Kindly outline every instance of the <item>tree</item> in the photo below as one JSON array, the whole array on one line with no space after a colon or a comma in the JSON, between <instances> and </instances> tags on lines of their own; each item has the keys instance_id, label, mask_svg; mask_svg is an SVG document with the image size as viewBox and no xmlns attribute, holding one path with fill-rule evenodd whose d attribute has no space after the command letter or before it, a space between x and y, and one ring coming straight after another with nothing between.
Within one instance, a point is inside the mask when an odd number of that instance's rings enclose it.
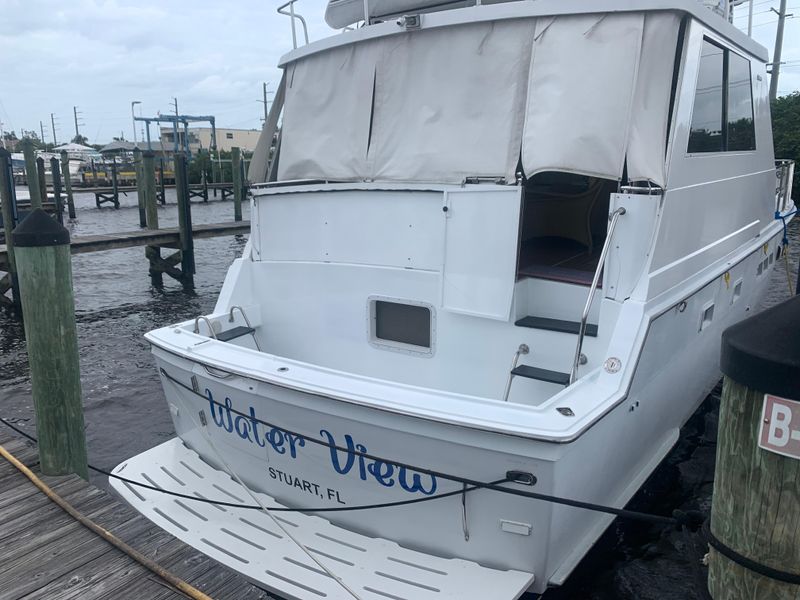
<instances>
[{"instance_id":1,"label":"tree","mask_svg":"<svg viewBox=\"0 0 800 600\"><path fill-rule=\"evenodd\" d=\"M797 91L791 94L777 98L772 104L772 124L775 154L776 159L793 159L796 163L793 187L793 198L798 198L800 194L800 92Z\"/></svg>"},{"instance_id":2,"label":"tree","mask_svg":"<svg viewBox=\"0 0 800 600\"><path fill-rule=\"evenodd\" d=\"M70 141L73 143L83 145L87 145L88 143L88 138L82 135L78 134Z\"/></svg>"}]
</instances>

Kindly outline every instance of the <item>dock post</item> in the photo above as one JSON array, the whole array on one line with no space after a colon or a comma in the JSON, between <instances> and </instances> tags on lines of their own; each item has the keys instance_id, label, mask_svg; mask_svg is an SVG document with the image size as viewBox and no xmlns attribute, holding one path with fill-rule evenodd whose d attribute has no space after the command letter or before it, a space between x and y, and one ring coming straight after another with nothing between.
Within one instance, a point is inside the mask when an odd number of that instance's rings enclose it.
<instances>
[{"instance_id":1,"label":"dock post","mask_svg":"<svg viewBox=\"0 0 800 600\"><path fill-rule=\"evenodd\" d=\"M140 149L136 148L133 151L135 170L137 198L140 227L144 228L147 227L145 196L145 189L146 185L144 176L144 172L142 162L142 153Z\"/></svg>"},{"instance_id":2,"label":"dock post","mask_svg":"<svg viewBox=\"0 0 800 600\"><path fill-rule=\"evenodd\" d=\"M210 153L211 162L212 182L214 184L213 189L213 195L215 199L217 196L217 183L221 183L220 175L220 171L218 161L219 154L217 150L211 150Z\"/></svg>"},{"instance_id":3,"label":"dock post","mask_svg":"<svg viewBox=\"0 0 800 600\"><path fill-rule=\"evenodd\" d=\"M204 202L208 202L208 189L207 174L204 168L201 172L202 183L203 189L203 198Z\"/></svg>"},{"instance_id":4,"label":"dock post","mask_svg":"<svg viewBox=\"0 0 800 600\"><path fill-rule=\"evenodd\" d=\"M19 312L21 305L12 234L17 219L16 202L11 155L5 148L0 148L0 202L2 206L2 214L7 253L8 285L11 289L12 295L11 303L13 308ZM0 290L4 287L3 281L0 280ZM4 298L4 292L0 291L0 293Z\"/></svg>"},{"instance_id":5,"label":"dock post","mask_svg":"<svg viewBox=\"0 0 800 600\"><path fill-rule=\"evenodd\" d=\"M162 205L166 204L165 188L164 173L164 160L161 156L159 166L159 180L160 196L159 200Z\"/></svg>"},{"instance_id":6,"label":"dock post","mask_svg":"<svg viewBox=\"0 0 800 600\"><path fill-rule=\"evenodd\" d=\"M113 161L111 165L112 190L113 196L113 200L115 208L119 210L119 196L118 185L117 170L116 157L113 157Z\"/></svg>"},{"instance_id":7,"label":"dock post","mask_svg":"<svg viewBox=\"0 0 800 600\"><path fill-rule=\"evenodd\" d=\"M46 181L45 172L45 165L43 156L36 159L37 173L37 177L41 198L43 205L48 201ZM30 207L33 208L33 205Z\"/></svg>"},{"instance_id":8,"label":"dock post","mask_svg":"<svg viewBox=\"0 0 800 600\"><path fill-rule=\"evenodd\" d=\"M762 598L789 600L797 597L797 582L800 577L800 554L797 550L797 532L800 521L800 421L800 311L800 295L725 330L722 339L721 368L725 375L720 409L716 467L708 540L710 545L708 588L712 598L731 600Z\"/></svg>"},{"instance_id":9,"label":"dock post","mask_svg":"<svg viewBox=\"0 0 800 600\"><path fill-rule=\"evenodd\" d=\"M159 229L157 206L154 153L146 150L142 155L141 160L142 184L142 198L145 210L144 226L150 229ZM159 247L153 246L146 246L145 255L148 259L150 266L149 272L152 285L156 287L163 287L163 272L159 267L161 260L161 251Z\"/></svg>"},{"instance_id":10,"label":"dock post","mask_svg":"<svg viewBox=\"0 0 800 600\"><path fill-rule=\"evenodd\" d=\"M61 163L62 177L64 182L66 193L69 219L76 219L76 215L71 182L71 178L69 166L69 158L66 150L61 150Z\"/></svg>"},{"instance_id":11,"label":"dock post","mask_svg":"<svg viewBox=\"0 0 800 600\"><path fill-rule=\"evenodd\" d=\"M21 145L24 153L26 178L27 183L30 195L31 208L42 207L42 193L39 187L39 182L37 166L35 154L32 142L29 138L23 138Z\"/></svg>"},{"instance_id":12,"label":"dock post","mask_svg":"<svg viewBox=\"0 0 800 600\"><path fill-rule=\"evenodd\" d=\"M52 180L54 201L56 210L56 216L59 223L63 224L63 207L61 193L62 189L59 162L57 158L51 158L50 161Z\"/></svg>"},{"instance_id":13,"label":"dock post","mask_svg":"<svg viewBox=\"0 0 800 600\"><path fill-rule=\"evenodd\" d=\"M188 183L186 157L185 153L176 153L175 158L175 178L178 207L178 220L181 256L181 269L185 284L192 286L195 269L192 222L191 217L191 206Z\"/></svg>"},{"instance_id":14,"label":"dock post","mask_svg":"<svg viewBox=\"0 0 800 600\"><path fill-rule=\"evenodd\" d=\"M232 155L233 194L234 196L234 221L241 221L242 217L243 183L243 176L242 169L240 148L234 146L231 151Z\"/></svg>"},{"instance_id":15,"label":"dock post","mask_svg":"<svg viewBox=\"0 0 800 600\"><path fill-rule=\"evenodd\" d=\"M18 273L37 427L41 469L45 475L59 475L75 473L88 480L87 460L72 282L69 232L40 208L36 208L17 227L12 234Z\"/></svg>"}]
</instances>

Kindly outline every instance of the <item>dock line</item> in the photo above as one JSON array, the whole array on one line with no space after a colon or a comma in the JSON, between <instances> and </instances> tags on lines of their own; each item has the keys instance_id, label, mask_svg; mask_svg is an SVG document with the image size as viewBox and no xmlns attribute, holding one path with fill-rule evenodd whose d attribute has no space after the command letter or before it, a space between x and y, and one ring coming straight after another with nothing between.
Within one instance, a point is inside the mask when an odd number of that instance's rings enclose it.
<instances>
[{"instance_id":1,"label":"dock line","mask_svg":"<svg viewBox=\"0 0 800 600\"><path fill-rule=\"evenodd\" d=\"M12 454L0 444L0 455L15 467L23 474L41 491L53 502L77 521L94 533L130 557L174 587L194 600L213 600L212 598L179 578L86 517L57 494Z\"/></svg>"}]
</instances>

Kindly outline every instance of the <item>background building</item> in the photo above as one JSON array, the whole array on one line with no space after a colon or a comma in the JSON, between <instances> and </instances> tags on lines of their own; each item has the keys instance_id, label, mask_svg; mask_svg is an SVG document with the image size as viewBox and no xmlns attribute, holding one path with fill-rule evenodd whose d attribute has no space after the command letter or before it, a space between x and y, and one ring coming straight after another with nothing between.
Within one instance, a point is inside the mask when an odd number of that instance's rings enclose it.
<instances>
[{"instance_id":1,"label":"background building","mask_svg":"<svg viewBox=\"0 0 800 600\"><path fill-rule=\"evenodd\" d=\"M247 152L252 152L255 148L261 131L256 129L233 129L216 127L217 147L218 151L229 151L234 147L238 147ZM188 143L190 151L194 153L200 150L208 150L211 145L212 129L208 127L190 127L188 131ZM160 131L161 142L166 150L170 150L174 147L173 128L169 126L161 126ZM184 138L184 129L178 128L178 145L183 148Z\"/></svg>"}]
</instances>

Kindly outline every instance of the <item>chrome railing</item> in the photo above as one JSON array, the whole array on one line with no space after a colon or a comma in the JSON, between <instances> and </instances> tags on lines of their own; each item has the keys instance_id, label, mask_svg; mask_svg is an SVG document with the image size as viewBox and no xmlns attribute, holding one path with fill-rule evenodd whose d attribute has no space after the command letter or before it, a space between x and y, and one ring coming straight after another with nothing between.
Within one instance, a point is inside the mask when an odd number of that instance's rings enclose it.
<instances>
[{"instance_id":1,"label":"chrome railing","mask_svg":"<svg viewBox=\"0 0 800 600\"><path fill-rule=\"evenodd\" d=\"M289 1L278 7L276 11L280 14L288 16L291 18L291 22L293 46L294 50L298 47L295 20L299 20L302 25L305 41L305 45L309 43L307 24L304 18L295 12L294 5L297 0L289 0ZM288 7L288 13L286 10Z\"/></svg>"},{"instance_id":2,"label":"chrome railing","mask_svg":"<svg viewBox=\"0 0 800 600\"><path fill-rule=\"evenodd\" d=\"M775 160L777 181L776 190L776 214L783 214L792 207L792 188L795 166L795 161L786 159Z\"/></svg>"},{"instance_id":3,"label":"chrome railing","mask_svg":"<svg viewBox=\"0 0 800 600\"><path fill-rule=\"evenodd\" d=\"M604 244L599 258L598 263L589 291L588 297L582 313L576 350L570 375L570 384L574 383L577 376L577 372L581 359L582 347L586 331L588 317L594 297L604 266L607 255L612 242L613 236L619 217L627 212L624 207L618 207L610 216L610 222Z\"/></svg>"}]
</instances>

